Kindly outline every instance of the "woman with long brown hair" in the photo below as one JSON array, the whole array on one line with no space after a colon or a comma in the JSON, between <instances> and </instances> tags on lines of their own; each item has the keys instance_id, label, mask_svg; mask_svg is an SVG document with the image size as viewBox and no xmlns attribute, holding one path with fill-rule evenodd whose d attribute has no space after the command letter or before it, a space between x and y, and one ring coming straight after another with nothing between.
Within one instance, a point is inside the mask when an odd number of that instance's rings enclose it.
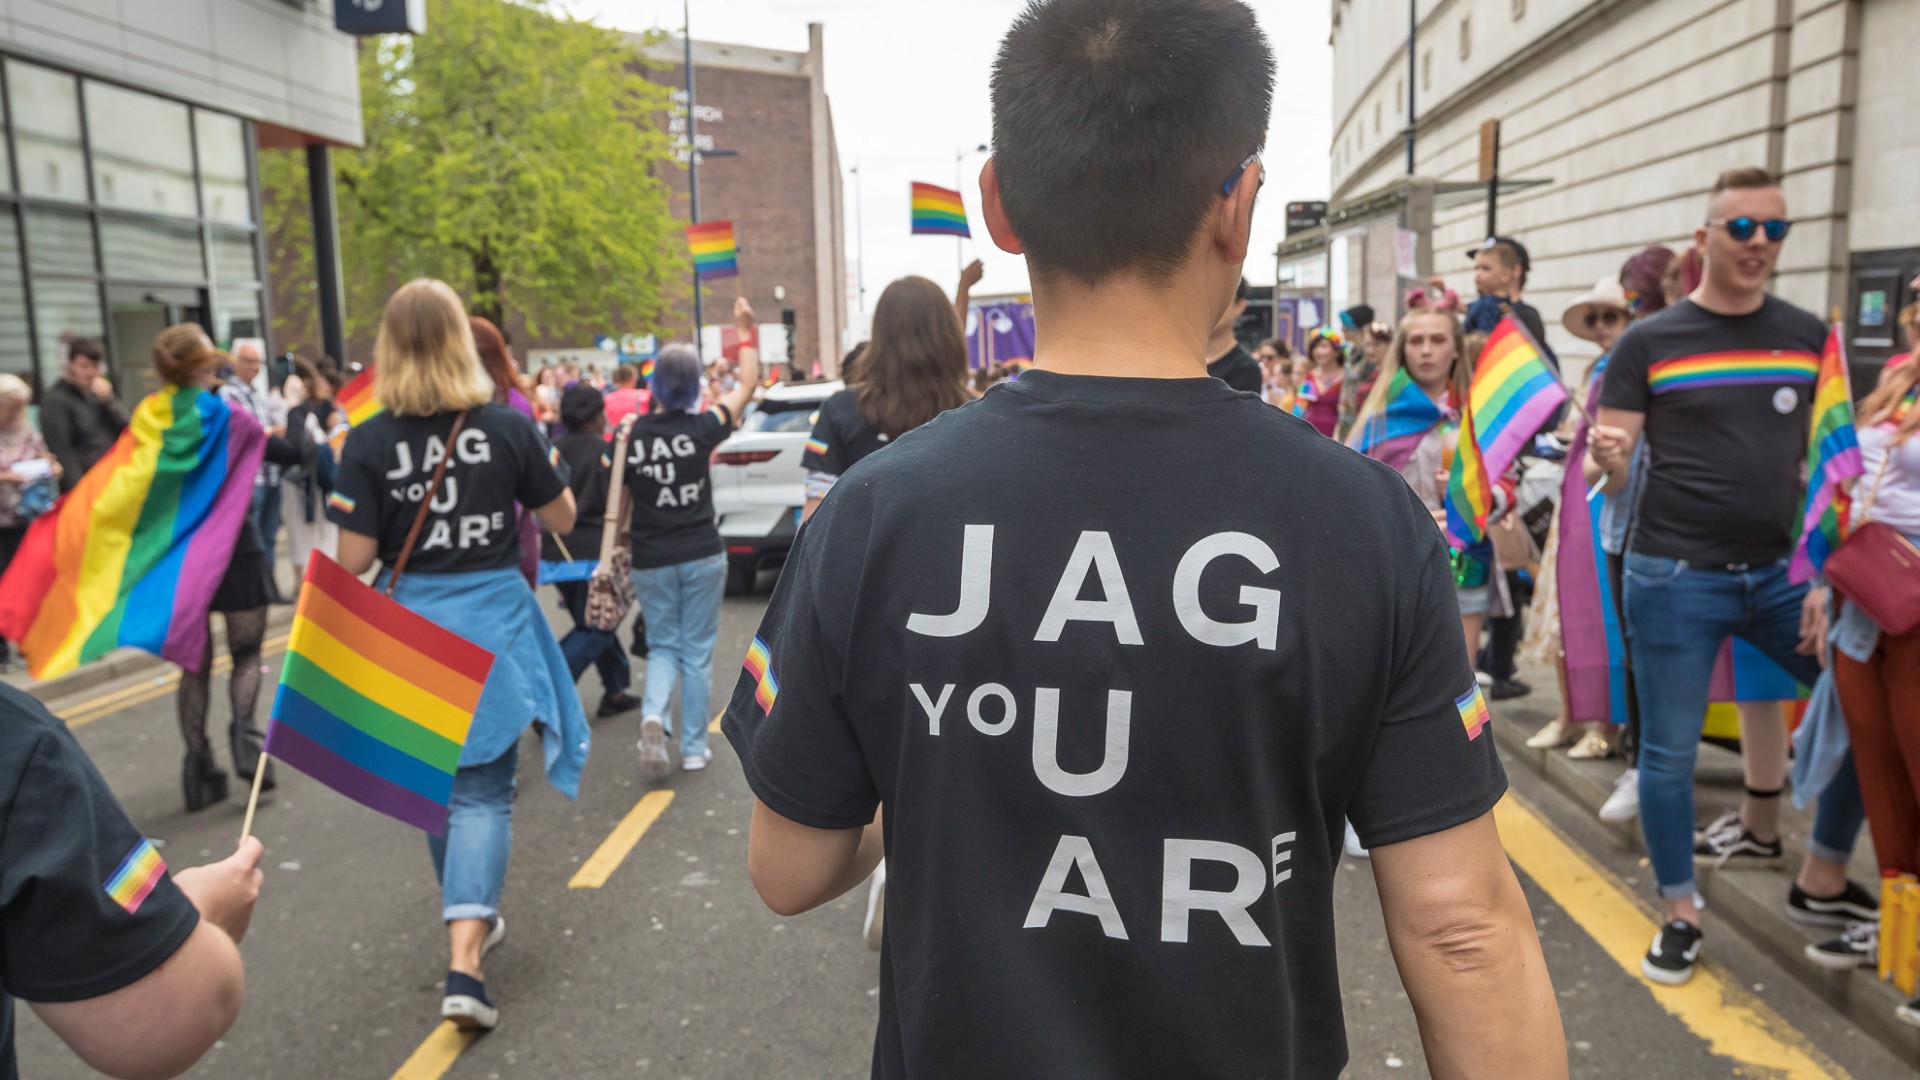
<instances>
[{"instance_id":1,"label":"woman with long brown hair","mask_svg":"<svg viewBox=\"0 0 1920 1080\"><path fill-rule=\"evenodd\" d=\"M905 277L887 286L875 308L871 336L849 387L823 402L802 463L808 471L804 516L810 516L838 478L858 462L914 428L969 400L966 342L947 297L938 285L923 277Z\"/></svg>"},{"instance_id":2,"label":"woman with long brown hair","mask_svg":"<svg viewBox=\"0 0 1920 1080\"><path fill-rule=\"evenodd\" d=\"M441 887L451 955L441 1015L464 1029L490 1029L499 1019L482 977L482 958L505 935L500 905L512 836L512 816L520 736L531 723L542 734L547 780L569 798L575 797L591 737L564 658L533 591L519 572L519 540L511 523L514 504L525 504L548 529L564 534L575 521L575 503L548 445L531 418L495 401L497 390L480 363L468 317L457 294L440 280L418 279L397 290L387 303L375 348L376 393L387 411L353 428L344 445L329 514L340 530L338 562L356 576L383 565L375 584L416 614L456 631L494 656L453 780L445 836L429 837L429 850ZM405 574L395 583L392 577L404 554Z\"/></svg>"},{"instance_id":3,"label":"woman with long brown hair","mask_svg":"<svg viewBox=\"0 0 1920 1080\"><path fill-rule=\"evenodd\" d=\"M524 384L503 333L494 323L483 317L471 316L469 321L476 350L483 368L494 387L493 402L511 407L537 423L538 417L531 401L523 391ZM516 504L516 530L520 545L520 569L531 585L537 586L540 551L540 529L529 508Z\"/></svg>"}]
</instances>

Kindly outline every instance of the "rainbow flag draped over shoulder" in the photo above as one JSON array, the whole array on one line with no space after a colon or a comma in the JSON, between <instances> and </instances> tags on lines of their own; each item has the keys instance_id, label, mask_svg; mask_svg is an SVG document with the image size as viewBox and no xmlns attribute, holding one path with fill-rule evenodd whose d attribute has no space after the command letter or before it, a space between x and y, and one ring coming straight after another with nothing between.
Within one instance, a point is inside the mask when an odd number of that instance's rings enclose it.
<instances>
[{"instance_id":1,"label":"rainbow flag draped over shoulder","mask_svg":"<svg viewBox=\"0 0 1920 1080\"><path fill-rule=\"evenodd\" d=\"M1387 389L1383 407L1370 412L1364 409L1356 419L1349 446L1388 465L1397 471L1403 468L1426 435L1445 418L1445 412L1412 379L1403 367L1395 373Z\"/></svg>"},{"instance_id":2,"label":"rainbow flag draped over shoulder","mask_svg":"<svg viewBox=\"0 0 1920 1080\"><path fill-rule=\"evenodd\" d=\"M916 235L944 235L967 238L971 236L961 192L930 184L913 182L911 186L911 234Z\"/></svg>"},{"instance_id":3,"label":"rainbow flag draped over shoulder","mask_svg":"<svg viewBox=\"0 0 1920 1080\"><path fill-rule=\"evenodd\" d=\"M1803 582L1822 569L1827 558L1841 543L1849 526L1850 499L1846 487L1864 472L1840 327L1832 327L1821 359L1813 393L1807 463L1808 482L1798 540L1790 567L1790 581Z\"/></svg>"},{"instance_id":4,"label":"rainbow flag draped over shoulder","mask_svg":"<svg viewBox=\"0 0 1920 1080\"><path fill-rule=\"evenodd\" d=\"M738 276L738 249L731 220L690 224L685 229L698 280L705 281Z\"/></svg>"},{"instance_id":5,"label":"rainbow flag draped over shoulder","mask_svg":"<svg viewBox=\"0 0 1920 1080\"><path fill-rule=\"evenodd\" d=\"M435 835L444 835L452 784L477 706L495 656L360 582L323 553L315 552L303 583L265 743L265 752L364 805Z\"/></svg>"},{"instance_id":6,"label":"rainbow flag draped over shoulder","mask_svg":"<svg viewBox=\"0 0 1920 1080\"><path fill-rule=\"evenodd\" d=\"M206 643L207 612L246 518L265 444L264 432L252 415L231 409L217 394L198 388L167 387L141 400L117 442L55 509L33 523L0 585L0 635L19 643L35 679L53 678L119 647L139 648L197 672Z\"/></svg>"},{"instance_id":7,"label":"rainbow flag draped over shoulder","mask_svg":"<svg viewBox=\"0 0 1920 1080\"><path fill-rule=\"evenodd\" d=\"M1540 349L1513 315L1507 314L1494 328L1476 365L1469 394L1469 406L1480 449L1489 476L1502 475L1568 398L1566 389Z\"/></svg>"},{"instance_id":8,"label":"rainbow flag draped over shoulder","mask_svg":"<svg viewBox=\"0 0 1920 1080\"><path fill-rule=\"evenodd\" d=\"M1486 528L1493 504L1492 481L1478 443L1471 410L1462 414L1457 445L1449 469L1448 487L1444 502L1447 519L1447 537L1452 546L1463 550L1479 546L1486 538Z\"/></svg>"}]
</instances>

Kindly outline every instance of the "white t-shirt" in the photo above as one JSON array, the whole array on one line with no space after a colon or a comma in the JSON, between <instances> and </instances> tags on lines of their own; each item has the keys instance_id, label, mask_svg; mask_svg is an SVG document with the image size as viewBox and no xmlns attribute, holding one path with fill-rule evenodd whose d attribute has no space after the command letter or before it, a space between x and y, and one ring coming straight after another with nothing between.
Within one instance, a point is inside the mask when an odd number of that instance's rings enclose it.
<instances>
[{"instance_id":1,"label":"white t-shirt","mask_svg":"<svg viewBox=\"0 0 1920 1080\"><path fill-rule=\"evenodd\" d=\"M1920 535L1920 434L1893 448L1893 457L1879 486L1867 516L1907 535ZM1865 470L1855 490L1855 518L1859 520L1861 507L1872 492L1889 449L1895 438L1895 428L1887 423L1859 429L1858 438Z\"/></svg>"}]
</instances>

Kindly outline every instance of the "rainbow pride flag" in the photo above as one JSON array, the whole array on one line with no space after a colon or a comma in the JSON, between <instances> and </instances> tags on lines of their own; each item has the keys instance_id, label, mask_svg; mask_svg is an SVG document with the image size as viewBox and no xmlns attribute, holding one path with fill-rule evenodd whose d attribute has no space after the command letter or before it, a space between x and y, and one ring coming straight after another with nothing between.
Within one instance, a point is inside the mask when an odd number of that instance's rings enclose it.
<instances>
[{"instance_id":1,"label":"rainbow pride flag","mask_svg":"<svg viewBox=\"0 0 1920 1080\"><path fill-rule=\"evenodd\" d=\"M1839 547L1850 525L1848 485L1864 473L1840 325L1831 328L1818 369L1813 396L1807 460L1808 484L1798 540L1790 567L1790 581L1805 581L1822 569L1828 556Z\"/></svg>"},{"instance_id":2,"label":"rainbow pride flag","mask_svg":"<svg viewBox=\"0 0 1920 1080\"><path fill-rule=\"evenodd\" d=\"M1383 462L1397 471L1404 467L1426 435L1445 418L1445 412L1412 379L1405 368L1396 371L1387 389L1384 406L1372 412L1363 409L1355 422L1349 445L1363 454Z\"/></svg>"},{"instance_id":3,"label":"rainbow pride flag","mask_svg":"<svg viewBox=\"0 0 1920 1080\"><path fill-rule=\"evenodd\" d=\"M197 672L206 643L207 611L245 521L265 444L264 433L253 416L231 409L215 392L169 386L141 400L123 434L56 509L34 521L0 584L0 635L19 643L35 679L53 678L119 647L139 648Z\"/></svg>"},{"instance_id":4,"label":"rainbow pride flag","mask_svg":"<svg viewBox=\"0 0 1920 1080\"><path fill-rule=\"evenodd\" d=\"M1652 363L1648 374L1649 391L1656 395L1692 389L1736 385L1771 385L1783 382L1813 383L1821 370L1821 360L1809 352L1767 351L1738 351L1686 356Z\"/></svg>"},{"instance_id":5,"label":"rainbow pride flag","mask_svg":"<svg viewBox=\"0 0 1920 1080\"><path fill-rule=\"evenodd\" d=\"M265 752L365 806L436 835L444 835L451 787L478 703L495 656L363 584L326 555L315 552L301 591L265 743Z\"/></svg>"},{"instance_id":6,"label":"rainbow pride flag","mask_svg":"<svg viewBox=\"0 0 1920 1080\"><path fill-rule=\"evenodd\" d=\"M345 414L350 425L358 426L384 411L384 407L374 394L375 370L369 365L342 387L336 396L336 404Z\"/></svg>"},{"instance_id":7,"label":"rainbow pride flag","mask_svg":"<svg viewBox=\"0 0 1920 1080\"><path fill-rule=\"evenodd\" d=\"M1479 546L1486 538L1486 528L1493 501L1491 478L1479 447L1471 410L1461 416L1458 442L1450 464L1448 486L1444 501L1448 540L1455 547L1463 550Z\"/></svg>"},{"instance_id":8,"label":"rainbow pride flag","mask_svg":"<svg viewBox=\"0 0 1920 1080\"><path fill-rule=\"evenodd\" d=\"M916 235L942 235L970 238L971 234L962 197L959 191L914 181L911 186L911 234Z\"/></svg>"},{"instance_id":9,"label":"rainbow pride flag","mask_svg":"<svg viewBox=\"0 0 1920 1080\"><path fill-rule=\"evenodd\" d=\"M738 276L738 252L732 221L719 221L692 224L685 228L698 279L702 281Z\"/></svg>"},{"instance_id":10,"label":"rainbow pride flag","mask_svg":"<svg viewBox=\"0 0 1920 1080\"><path fill-rule=\"evenodd\" d=\"M136 914L142 904L165 876L167 868L152 842L143 837L117 867L103 886L109 897L130 914Z\"/></svg>"},{"instance_id":11,"label":"rainbow pride flag","mask_svg":"<svg viewBox=\"0 0 1920 1080\"><path fill-rule=\"evenodd\" d=\"M1469 393L1469 409L1488 476L1502 476L1521 452L1532 444L1537 434L1567 400L1567 391L1543 353L1512 314L1504 316L1491 333L1477 363Z\"/></svg>"}]
</instances>

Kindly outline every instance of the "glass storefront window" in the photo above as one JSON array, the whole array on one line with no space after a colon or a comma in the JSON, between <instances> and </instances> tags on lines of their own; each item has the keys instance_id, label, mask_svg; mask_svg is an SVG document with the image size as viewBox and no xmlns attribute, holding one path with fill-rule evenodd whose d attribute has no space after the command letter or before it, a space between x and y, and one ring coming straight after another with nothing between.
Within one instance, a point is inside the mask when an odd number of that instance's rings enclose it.
<instances>
[{"instance_id":1,"label":"glass storefront window","mask_svg":"<svg viewBox=\"0 0 1920 1080\"><path fill-rule=\"evenodd\" d=\"M256 289L225 288L217 290L214 306L214 322L213 339L227 347L236 338L265 337L263 324L260 292Z\"/></svg>"},{"instance_id":2,"label":"glass storefront window","mask_svg":"<svg viewBox=\"0 0 1920 1080\"><path fill-rule=\"evenodd\" d=\"M19 164L21 193L48 199L83 203L88 199L77 87L74 77L59 72L10 60L6 64L6 78Z\"/></svg>"},{"instance_id":3,"label":"glass storefront window","mask_svg":"<svg viewBox=\"0 0 1920 1080\"><path fill-rule=\"evenodd\" d=\"M103 206L138 212L196 218L200 213L194 185L194 164L187 105L87 80L84 84L95 198Z\"/></svg>"},{"instance_id":4,"label":"glass storefront window","mask_svg":"<svg viewBox=\"0 0 1920 1080\"><path fill-rule=\"evenodd\" d=\"M85 212L33 207L25 210L26 235L29 257L29 271L37 278L43 274L96 274L98 266L95 256L91 217Z\"/></svg>"},{"instance_id":5,"label":"glass storefront window","mask_svg":"<svg viewBox=\"0 0 1920 1080\"><path fill-rule=\"evenodd\" d=\"M0 372L17 374L32 383L32 353L26 309L23 272L21 267L18 229L14 215L0 208Z\"/></svg>"},{"instance_id":6,"label":"glass storefront window","mask_svg":"<svg viewBox=\"0 0 1920 1080\"><path fill-rule=\"evenodd\" d=\"M259 279L256 264L255 238L253 233L216 228L212 232L211 253L214 279L222 283L257 286Z\"/></svg>"},{"instance_id":7,"label":"glass storefront window","mask_svg":"<svg viewBox=\"0 0 1920 1080\"><path fill-rule=\"evenodd\" d=\"M44 388L60 378L65 355L59 339L64 335L100 338L105 336L99 287L96 282L36 277L33 283L33 308L37 342L41 359L41 380Z\"/></svg>"},{"instance_id":8,"label":"glass storefront window","mask_svg":"<svg viewBox=\"0 0 1920 1080\"><path fill-rule=\"evenodd\" d=\"M214 221L245 225L254 223L248 177L248 159L244 124L237 118L196 108L193 114L198 151L204 216Z\"/></svg>"},{"instance_id":9,"label":"glass storefront window","mask_svg":"<svg viewBox=\"0 0 1920 1080\"><path fill-rule=\"evenodd\" d=\"M108 278L144 281L200 281L205 279L200 226L142 218L124 218L102 215L100 224L103 261Z\"/></svg>"}]
</instances>

